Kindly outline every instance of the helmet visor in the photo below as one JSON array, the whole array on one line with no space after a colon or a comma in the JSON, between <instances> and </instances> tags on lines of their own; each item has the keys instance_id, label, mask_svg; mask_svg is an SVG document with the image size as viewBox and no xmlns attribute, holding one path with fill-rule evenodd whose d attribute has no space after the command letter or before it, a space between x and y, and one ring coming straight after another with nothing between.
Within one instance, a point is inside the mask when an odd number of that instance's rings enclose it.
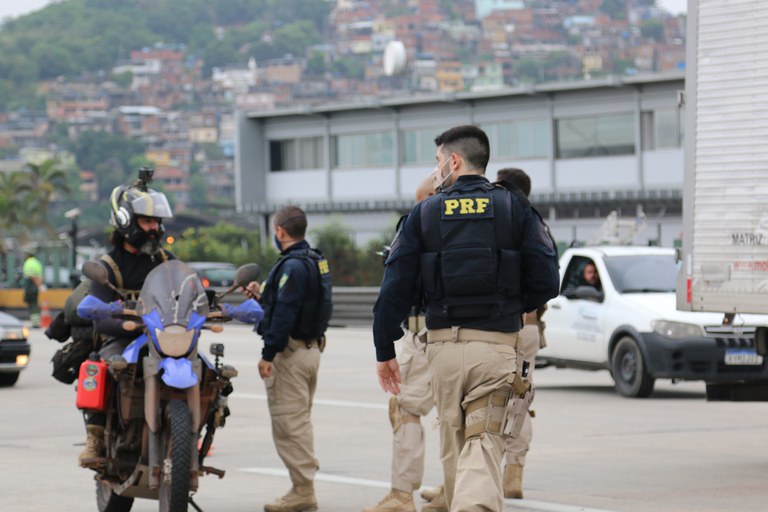
<instances>
[{"instance_id":1,"label":"helmet visor","mask_svg":"<svg viewBox=\"0 0 768 512\"><path fill-rule=\"evenodd\" d=\"M166 197L163 193L155 191L148 191L131 200L131 204L134 214L150 217L163 218L171 218L173 215L169 204Z\"/></svg>"}]
</instances>

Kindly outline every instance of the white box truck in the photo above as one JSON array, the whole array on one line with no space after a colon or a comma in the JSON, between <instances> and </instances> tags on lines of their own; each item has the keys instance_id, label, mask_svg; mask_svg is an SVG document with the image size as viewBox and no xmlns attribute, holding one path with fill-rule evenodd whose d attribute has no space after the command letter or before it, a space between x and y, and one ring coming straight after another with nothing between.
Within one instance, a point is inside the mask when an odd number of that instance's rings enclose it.
<instances>
[{"instance_id":1,"label":"white box truck","mask_svg":"<svg viewBox=\"0 0 768 512\"><path fill-rule=\"evenodd\" d=\"M722 337L722 364L744 372L745 381L707 384L707 398L715 400L768 400L768 380L751 380L749 376L765 366L768 353L768 321L745 320L747 314L768 315L768 0L688 0L688 11L685 97L685 157L682 249L679 255L681 264L677 285L677 309L723 313L723 324L709 334Z\"/></svg>"}]
</instances>

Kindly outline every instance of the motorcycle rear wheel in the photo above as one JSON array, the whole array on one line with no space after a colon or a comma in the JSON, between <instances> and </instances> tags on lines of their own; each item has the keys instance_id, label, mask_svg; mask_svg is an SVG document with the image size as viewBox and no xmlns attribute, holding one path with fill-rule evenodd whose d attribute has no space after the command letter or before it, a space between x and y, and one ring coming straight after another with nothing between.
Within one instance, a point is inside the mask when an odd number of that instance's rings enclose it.
<instances>
[{"instance_id":1,"label":"motorcycle rear wheel","mask_svg":"<svg viewBox=\"0 0 768 512\"><path fill-rule=\"evenodd\" d=\"M121 496L114 493L111 487L108 483L98 480L96 482L96 493L97 507L99 512L129 512L131 509L133 504L134 498Z\"/></svg>"},{"instance_id":2,"label":"motorcycle rear wheel","mask_svg":"<svg viewBox=\"0 0 768 512\"><path fill-rule=\"evenodd\" d=\"M192 446L191 419L187 403L179 400L173 400L168 403L165 413L165 424L163 428L163 446L165 450L165 455L162 463L159 493L160 512L186 512L188 508L190 487L190 479Z\"/></svg>"}]
</instances>

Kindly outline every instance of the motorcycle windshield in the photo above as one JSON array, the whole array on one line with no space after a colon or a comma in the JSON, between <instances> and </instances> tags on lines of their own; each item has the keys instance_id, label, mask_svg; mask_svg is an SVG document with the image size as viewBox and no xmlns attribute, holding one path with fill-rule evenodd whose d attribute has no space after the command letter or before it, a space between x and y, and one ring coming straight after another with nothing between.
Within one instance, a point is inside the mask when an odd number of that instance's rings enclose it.
<instances>
[{"instance_id":1,"label":"motorcycle windshield","mask_svg":"<svg viewBox=\"0 0 768 512\"><path fill-rule=\"evenodd\" d=\"M204 317L209 311L208 302L205 291L196 272L179 260L170 260L163 263L151 271L148 275L141 290L137 306L137 313L143 316L155 311L165 327L173 324L187 326L193 312Z\"/></svg>"}]
</instances>

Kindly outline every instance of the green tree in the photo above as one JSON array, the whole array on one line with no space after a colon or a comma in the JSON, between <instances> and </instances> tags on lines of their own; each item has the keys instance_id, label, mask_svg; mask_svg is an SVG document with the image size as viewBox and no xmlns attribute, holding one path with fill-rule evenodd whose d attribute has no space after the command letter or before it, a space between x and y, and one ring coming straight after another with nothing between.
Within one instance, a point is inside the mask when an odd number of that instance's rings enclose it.
<instances>
[{"instance_id":1,"label":"green tree","mask_svg":"<svg viewBox=\"0 0 768 512\"><path fill-rule=\"evenodd\" d=\"M606 14L610 17L615 20L621 20L626 19L626 0L603 0L601 7L601 11Z\"/></svg>"},{"instance_id":2,"label":"green tree","mask_svg":"<svg viewBox=\"0 0 768 512\"><path fill-rule=\"evenodd\" d=\"M229 262L239 265L247 263L258 263L263 270L261 276L265 276L265 269L269 269L279 256L276 250L270 245L262 249L260 241L260 235L257 230L242 228L226 222L219 222L215 226L198 228L191 228L184 231L181 238L174 243L172 249L175 255L183 261L212 261Z\"/></svg>"},{"instance_id":3,"label":"green tree","mask_svg":"<svg viewBox=\"0 0 768 512\"><path fill-rule=\"evenodd\" d=\"M22 172L16 171L8 173L0 173L0 231L7 235L16 234L27 230L34 206L25 201L26 195L30 191L30 186L28 181Z\"/></svg>"},{"instance_id":4,"label":"green tree","mask_svg":"<svg viewBox=\"0 0 768 512\"><path fill-rule=\"evenodd\" d=\"M314 241L314 246L318 248L328 260L331 271L333 284L343 286L354 286L358 284L358 260L357 251L349 229L337 220L333 221L313 230L312 234Z\"/></svg>"},{"instance_id":5,"label":"green tree","mask_svg":"<svg viewBox=\"0 0 768 512\"><path fill-rule=\"evenodd\" d=\"M641 33L645 38L660 42L664 40L665 32L664 26L662 22L658 20L652 19L650 20L644 20L641 25Z\"/></svg>"},{"instance_id":6,"label":"green tree","mask_svg":"<svg viewBox=\"0 0 768 512\"><path fill-rule=\"evenodd\" d=\"M26 170L25 179L29 185L24 199L32 208L30 220L35 226L43 226L52 231L52 227L47 218L49 206L56 194L63 196L68 194L70 190L67 182L68 174L60 165L56 159L48 159L39 164L29 162L25 166Z\"/></svg>"},{"instance_id":7,"label":"green tree","mask_svg":"<svg viewBox=\"0 0 768 512\"><path fill-rule=\"evenodd\" d=\"M102 132L91 131L82 133L75 141L70 142L69 148L75 156L79 168L92 171L97 175L99 198L107 198L115 186L136 180L135 168L132 172L131 160L135 157L144 155L146 148L144 143L128 137Z\"/></svg>"},{"instance_id":8,"label":"green tree","mask_svg":"<svg viewBox=\"0 0 768 512\"><path fill-rule=\"evenodd\" d=\"M326 70L325 57L323 53L315 51L311 55L307 62L305 69L306 73L312 76L320 76L324 74Z\"/></svg>"},{"instance_id":9,"label":"green tree","mask_svg":"<svg viewBox=\"0 0 768 512\"><path fill-rule=\"evenodd\" d=\"M189 194L190 206L193 208L203 208L208 204L207 193L207 186L204 177L199 174L193 174L190 179L190 189Z\"/></svg>"}]
</instances>

